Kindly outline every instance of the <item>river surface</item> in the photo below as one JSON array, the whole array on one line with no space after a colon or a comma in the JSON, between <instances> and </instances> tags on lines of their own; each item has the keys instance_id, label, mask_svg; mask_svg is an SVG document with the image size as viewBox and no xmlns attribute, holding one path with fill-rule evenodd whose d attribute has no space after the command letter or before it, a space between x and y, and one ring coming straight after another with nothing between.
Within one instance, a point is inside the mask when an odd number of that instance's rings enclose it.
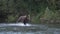
<instances>
[{"instance_id":1,"label":"river surface","mask_svg":"<svg viewBox=\"0 0 60 34\"><path fill-rule=\"evenodd\" d=\"M14 23L6 24L2 23L4 24L0 24L0 34L60 34L60 26L55 25L51 25L41 24L28 24L24 25L23 23Z\"/></svg>"}]
</instances>

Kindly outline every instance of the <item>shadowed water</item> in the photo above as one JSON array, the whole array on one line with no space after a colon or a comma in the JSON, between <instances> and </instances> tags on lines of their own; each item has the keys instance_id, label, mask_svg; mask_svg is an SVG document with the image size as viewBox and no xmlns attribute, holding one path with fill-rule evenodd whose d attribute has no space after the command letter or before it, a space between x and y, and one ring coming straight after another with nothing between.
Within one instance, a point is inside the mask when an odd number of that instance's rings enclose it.
<instances>
[{"instance_id":1,"label":"shadowed water","mask_svg":"<svg viewBox=\"0 0 60 34\"><path fill-rule=\"evenodd\" d=\"M47 25L39 24L28 24L28 22L25 26L23 23L16 23L10 24L12 23L8 24L0 24L0 34L60 34L60 28L55 27L51 27Z\"/></svg>"}]
</instances>

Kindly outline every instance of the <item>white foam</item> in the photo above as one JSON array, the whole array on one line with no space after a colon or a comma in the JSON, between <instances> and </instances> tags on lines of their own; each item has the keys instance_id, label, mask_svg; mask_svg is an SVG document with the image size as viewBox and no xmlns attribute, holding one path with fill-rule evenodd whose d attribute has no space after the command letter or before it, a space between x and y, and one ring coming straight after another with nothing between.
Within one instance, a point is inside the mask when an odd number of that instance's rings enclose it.
<instances>
[{"instance_id":1,"label":"white foam","mask_svg":"<svg viewBox=\"0 0 60 34\"><path fill-rule=\"evenodd\" d=\"M1 24L0 27L10 26L38 26L38 25L26 23L26 25L25 24L20 22L21 23L15 23L5 24Z\"/></svg>"},{"instance_id":2,"label":"white foam","mask_svg":"<svg viewBox=\"0 0 60 34\"><path fill-rule=\"evenodd\" d=\"M27 23L26 25L23 24L25 23L17 23L13 24L8 24L8 26L31 26L32 25Z\"/></svg>"},{"instance_id":3,"label":"white foam","mask_svg":"<svg viewBox=\"0 0 60 34\"><path fill-rule=\"evenodd\" d=\"M26 25L23 24L25 23L19 23L15 25L23 26L30 26L32 25L27 23Z\"/></svg>"}]
</instances>

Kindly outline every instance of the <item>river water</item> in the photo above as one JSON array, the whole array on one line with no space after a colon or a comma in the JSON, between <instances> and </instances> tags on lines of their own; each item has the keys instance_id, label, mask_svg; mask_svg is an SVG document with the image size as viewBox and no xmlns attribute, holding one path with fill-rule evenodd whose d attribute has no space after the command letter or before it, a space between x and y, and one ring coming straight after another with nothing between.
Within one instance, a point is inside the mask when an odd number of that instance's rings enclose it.
<instances>
[{"instance_id":1,"label":"river water","mask_svg":"<svg viewBox=\"0 0 60 34\"><path fill-rule=\"evenodd\" d=\"M24 25L23 23L12 23L14 24L11 23L9 24L0 24L0 34L60 34L60 27L55 27L56 25L55 26L53 25L39 24L28 24Z\"/></svg>"}]
</instances>

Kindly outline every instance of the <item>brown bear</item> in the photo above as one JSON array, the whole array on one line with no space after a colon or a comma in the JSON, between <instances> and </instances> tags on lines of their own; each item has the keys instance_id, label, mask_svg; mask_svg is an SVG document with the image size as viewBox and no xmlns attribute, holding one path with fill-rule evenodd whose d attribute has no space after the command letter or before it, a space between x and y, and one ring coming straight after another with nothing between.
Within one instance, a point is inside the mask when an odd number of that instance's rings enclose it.
<instances>
[{"instance_id":1,"label":"brown bear","mask_svg":"<svg viewBox=\"0 0 60 34\"><path fill-rule=\"evenodd\" d=\"M17 22L21 22L25 24L25 26L27 22L28 24L29 20L29 19L27 15L24 15L19 17Z\"/></svg>"}]
</instances>

